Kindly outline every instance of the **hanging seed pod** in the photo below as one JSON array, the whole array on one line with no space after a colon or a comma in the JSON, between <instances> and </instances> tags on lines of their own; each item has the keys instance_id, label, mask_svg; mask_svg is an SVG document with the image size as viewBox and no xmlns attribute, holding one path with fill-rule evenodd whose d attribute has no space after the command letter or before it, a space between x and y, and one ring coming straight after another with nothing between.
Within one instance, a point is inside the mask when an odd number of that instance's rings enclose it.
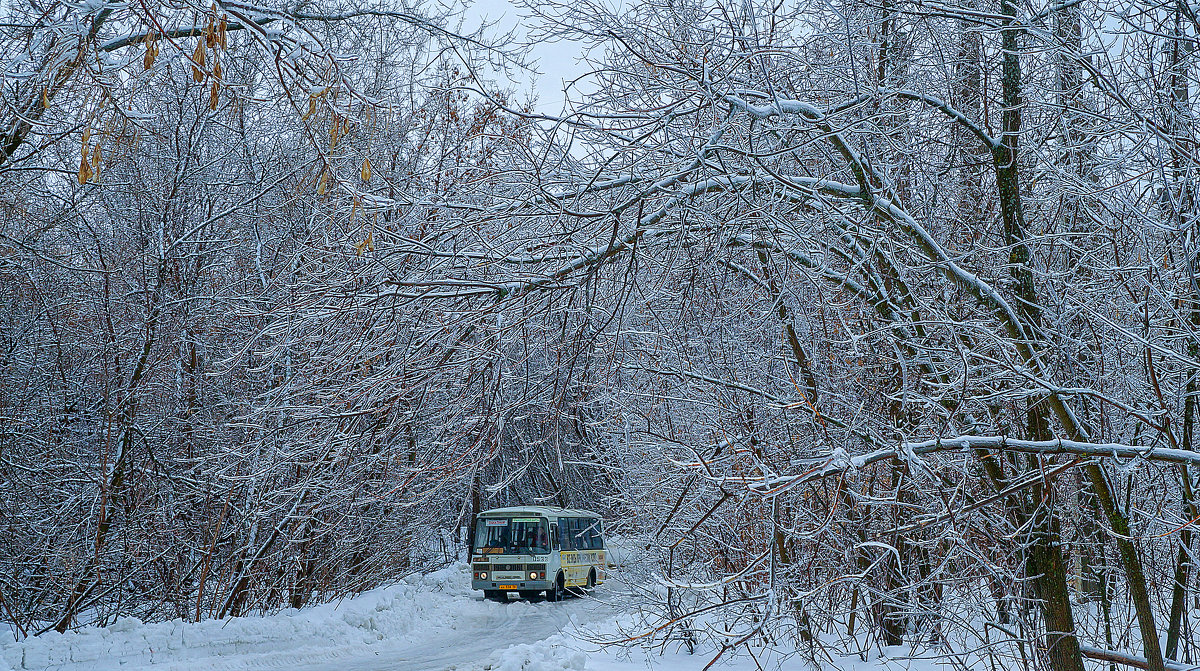
<instances>
[{"instance_id":1,"label":"hanging seed pod","mask_svg":"<svg viewBox=\"0 0 1200 671\"><path fill-rule=\"evenodd\" d=\"M153 65L157 55L157 47L155 43L155 35L152 30L147 36L145 42L146 50L143 61L144 70L149 70Z\"/></svg>"},{"instance_id":2,"label":"hanging seed pod","mask_svg":"<svg viewBox=\"0 0 1200 671\"><path fill-rule=\"evenodd\" d=\"M205 66L205 50L203 42L198 41L196 48L192 56L193 64L192 68L194 81L198 83L203 81L204 77L204 72L202 68Z\"/></svg>"},{"instance_id":3,"label":"hanging seed pod","mask_svg":"<svg viewBox=\"0 0 1200 671\"><path fill-rule=\"evenodd\" d=\"M83 185L91 178L91 172L88 159L85 155L81 160L81 161L77 177L79 184Z\"/></svg>"},{"instance_id":4,"label":"hanging seed pod","mask_svg":"<svg viewBox=\"0 0 1200 671\"><path fill-rule=\"evenodd\" d=\"M86 162L88 158L90 146L89 142L91 134L91 129L90 126L84 130L82 137L81 152L83 160Z\"/></svg>"},{"instance_id":5,"label":"hanging seed pod","mask_svg":"<svg viewBox=\"0 0 1200 671\"><path fill-rule=\"evenodd\" d=\"M101 157L101 144L97 143L92 153L91 160L91 167L93 174L98 176Z\"/></svg>"},{"instance_id":6,"label":"hanging seed pod","mask_svg":"<svg viewBox=\"0 0 1200 671\"><path fill-rule=\"evenodd\" d=\"M49 109L48 89L43 87L41 94L41 102L43 109Z\"/></svg>"},{"instance_id":7,"label":"hanging seed pod","mask_svg":"<svg viewBox=\"0 0 1200 671\"><path fill-rule=\"evenodd\" d=\"M215 79L221 79L223 75L223 72L220 61L214 54L214 61L213 65L212 74Z\"/></svg>"},{"instance_id":8,"label":"hanging seed pod","mask_svg":"<svg viewBox=\"0 0 1200 671\"><path fill-rule=\"evenodd\" d=\"M318 184L317 193L322 196L326 194L328 179L328 173L323 170Z\"/></svg>"},{"instance_id":9,"label":"hanging seed pod","mask_svg":"<svg viewBox=\"0 0 1200 671\"><path fill-rule=\"evenodd\" d=\"M227 38L226 34L228 22L225 16L223 15L218 25L217 34L219 43L223 49L227 49Z\"/></svg>"},{"instance_id":10,"label":"hanging seed pod","mask_svg":"<svg viewBox=\"0 0 1200 671\"><path fill-rule=\"evenodd\" d=\"M362 165L361 173L361 177L364 182L369 182L371 178L371 166L369 158L365 158Z\"/></svg>"},{"instance_id":11,"label":"hanging seed pod","mask_svg":"<svg viewBox=\"0 0 1200 671\"><path fill-rule=\"evenodd\" d=\"M214 80L211 84L209 106L210 110L217 110L219 99L219 82Z\"/></svg>"},{"instance_id":12,"label":"hanging seed pod","mask_svg":"<svg viewBox=\"0 0 1200 671\"><path fill-rule=\"evenodd\" d=\"M210 17L207 22L204 29L204 37L206 46L210 48L214 47L217 43L217 39L215 23L212 17Z\"/></svg>"}]
</instances>

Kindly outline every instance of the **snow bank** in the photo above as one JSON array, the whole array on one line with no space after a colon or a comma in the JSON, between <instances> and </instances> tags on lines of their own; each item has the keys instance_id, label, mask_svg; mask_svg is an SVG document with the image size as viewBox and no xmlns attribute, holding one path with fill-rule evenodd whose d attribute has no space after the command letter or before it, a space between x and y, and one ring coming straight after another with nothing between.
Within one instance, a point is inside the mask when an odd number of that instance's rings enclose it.
<instances>
[{"instance_id":1,"label":"snow bank","mask_svg":"<svg viewBox=\"0 0 1200 671\"><path fill-rule=\"evenodd\" d=\"M88 627L62 634L52 633L0 646L0 669L84 668L97 670L151 666L158 668L189 668L202 661L209 665L222 659L232 661L265 654L278 657L282 648L297 658L328 657L372 646L385 639L392 643L410 640L436 626L451 623L468 609L484 607L469 587L469 566L460 564L425 575L412 575L399 584L368 591L351 599L262 617L246 617L188 623L177 620L147 625L134 618L122 618L107 627Z\"/></svg>"}]
</instances>

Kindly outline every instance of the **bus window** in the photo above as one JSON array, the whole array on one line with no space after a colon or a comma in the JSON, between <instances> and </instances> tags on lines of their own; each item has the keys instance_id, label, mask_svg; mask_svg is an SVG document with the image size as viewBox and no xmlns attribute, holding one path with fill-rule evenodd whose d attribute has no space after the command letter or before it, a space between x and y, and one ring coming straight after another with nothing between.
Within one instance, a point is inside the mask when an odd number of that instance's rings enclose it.
<instances>
[{"instance_id":1,"label":"bus window","mask_svg":"<svg viewBox=\"0 0 1200 671\"><path fill-rule=\"evenodd\" d=\"M589 549L589 545L587 537L587 529L586 520L582 518L569 518L569 531L571 538L571 542L573 549Z\"/></svg>"},{"instance_id":2,"label":"bus window","mask_svg":"<svg viewBox=\"0 0 1200 671\"><path fill-rule=\"evenodd\" d=\"M601 528L601 524L599 519L593 518L585 521L589 523L586 531L587 547L594 550L603 549L603 544Z\"/></svg>"},{"instance_id":3,"label":"bus window","mask_svg":"<svg viewBox=\"0 0 1200 671\"><path fill-rule=\"evenodd\" d=\"M477 524L476 535L476 547L481 548L503 550L510 542L509 520L505 519L480 519Z\"/></svg>"},{"instance_id":4,"label":"bus window","mask_svg":"<svg viewBox=\"0 0 1200 671\"><path fill-rule=\"evenodd\" d=\"M544 554L551 549L545 520L541 518L487 518L478 520L476 532L476 547L481 553L526 554Z\"/></svg>"},{"instance_id":5,"label":"bus window","mask_svg":"<svg viewBox=\"0 0 1200 671\"><path fill-rule=\"evenodd\" d=\"M575 549L574 542L574 538L571 532L570 524L571 518L560 518L559 522L560 532L560 538L562 549L567 551Z\"/></svg>"}]
</instances>

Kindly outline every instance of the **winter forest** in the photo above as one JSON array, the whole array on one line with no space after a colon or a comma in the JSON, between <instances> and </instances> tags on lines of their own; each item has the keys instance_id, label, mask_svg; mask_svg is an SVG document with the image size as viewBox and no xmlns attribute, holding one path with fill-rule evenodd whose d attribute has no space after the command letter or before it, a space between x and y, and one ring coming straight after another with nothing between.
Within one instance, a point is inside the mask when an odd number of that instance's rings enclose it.
<instances>
[{"instance_id":1,"label":"winter forest","mask_svg":"<svg viewBox=\"0 0 1200 671\"><path fill-rule=\"evenodd\" d=\"M135 616L147 622L236 617L333 600L463 558L476 513L512 503L595 508L639 556L641 626L629 640L685 639L709 646L697 665L785 640L815 669L830 651L907 643L955 668L1174 669L1199 660L1200 381L1200 9L1185 2L1059 0L529 0L521 33L464 20L465 7L427 1L11 0L0 5L0 616L15 640ZM516 83L536 69L529 46L564 43L583 56L559 113L548 111Z\"/></svg>"}]
</instances>

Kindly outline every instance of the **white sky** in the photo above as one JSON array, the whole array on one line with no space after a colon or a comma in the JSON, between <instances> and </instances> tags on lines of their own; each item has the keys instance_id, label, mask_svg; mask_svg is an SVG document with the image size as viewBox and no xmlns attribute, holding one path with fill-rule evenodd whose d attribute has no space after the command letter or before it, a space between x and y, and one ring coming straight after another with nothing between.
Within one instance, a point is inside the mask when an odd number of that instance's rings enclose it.
<instances>
[{"instance_id":1,"label":"white sky","mask_svg":"<svg viewBox=\"0 0 1200 671\"><path fill-rule=\"evenodd\" d=\"M527 74L524 78L519 77L512 82L520 94L533 93L538 97L537 110L549 114L556 114L562 110L565 97L563 91L564 83L585 73L588 69L578 60L583 56L582 45L569 42L558 42L535 45L530 54L531 60L536 60L540 75ZM473 5L465 12L464 29L471 30L478 27L484 19L495 23L495 32L503 32L515 28L518 39L526 39L524 27L526 19L522 18L521 11L507 0L474 0Z\"/></svg>"}]
</instances>

